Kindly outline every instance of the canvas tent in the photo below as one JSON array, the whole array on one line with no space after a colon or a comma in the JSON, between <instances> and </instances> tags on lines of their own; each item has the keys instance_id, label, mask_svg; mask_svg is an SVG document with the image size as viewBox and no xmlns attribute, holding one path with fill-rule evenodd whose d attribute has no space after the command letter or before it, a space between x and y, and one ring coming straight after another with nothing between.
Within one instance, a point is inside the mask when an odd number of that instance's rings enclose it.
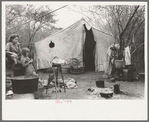
<instances>
[{"instance_id":1,"label":"canvas tent","mask_svg":"<svg viewBox=\"0 0 149 122\"><path fill-rule=\"evenodd\" d=\"M35 54L35 58L37 66L37 70L41 69L50 68L52 65L50 61L52 60L54 56L58 56L61 60L62 59L66 60L69 65L71 58L76 58L83 63L84 61L85 67L91 68L88 66L93 66L95 71L104 71L106 68L106 53L109 46L114 43L114 39L113 36L107 33L89 26L87 22L83 19L80 20L69 27L58 32L40 41L35 43L35 49L36 53ZM51 41L55 43L55 47L53 48L49 48L49 44Z\"/></svg>"}]
</instances>

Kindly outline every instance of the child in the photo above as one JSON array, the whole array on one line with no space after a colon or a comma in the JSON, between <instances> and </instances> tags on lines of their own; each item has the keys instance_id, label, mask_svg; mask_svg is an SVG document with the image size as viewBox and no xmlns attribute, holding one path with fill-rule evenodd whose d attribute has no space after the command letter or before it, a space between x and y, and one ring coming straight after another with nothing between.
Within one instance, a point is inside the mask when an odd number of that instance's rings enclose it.
<instances>
[{"instance_id":1,"label":"child","mask_svg":"<svg viewBox=\"0 0 149 122\"><path fill-rule=\"evenodd\" d=\"M31 59L28 57L30 52L31 51L27 48L23 48L22 51L21 61L22 65L25 69L25 76L30 76L35 75L33 76L38 76L36 73L34 68L32 64L33 63L33 59Z\"/></svg>"},{"instance_id":2,"label":"child","mask_svg":"<svg viewBox=\"0 0 149 122\"><path fill-rule=\"evenodd\" d=\"M35 70L32 64L33 63L33 59L31 59L28 57L30 52L31 51L27 48L23 48L22 51L21 61L22 65L25 69L25 74L23 75L28 76L37 76L38 78L38 74L36 74ZM39 83L42 87L42 81L39 77Z\"/></svg>"},{"instance_id":3,"label":"child","mask_svg":"<svg viewBox=\"0 0 149 122\"><path fill-rule=\"evenodd\" d=\"M30 52L31 51L27 48L23 48L22 51L21 61L22 65L25 69L25 76L37 76L38 78L38 75L36 73L34 68L32 64L33 63L33 59L31 59L28 57ZM38 84L38 89L34 94L35 99L37 99L41 96L44 89L43 83L41 82L43 82L39 77Z\"/></svg>"}]
</instances>

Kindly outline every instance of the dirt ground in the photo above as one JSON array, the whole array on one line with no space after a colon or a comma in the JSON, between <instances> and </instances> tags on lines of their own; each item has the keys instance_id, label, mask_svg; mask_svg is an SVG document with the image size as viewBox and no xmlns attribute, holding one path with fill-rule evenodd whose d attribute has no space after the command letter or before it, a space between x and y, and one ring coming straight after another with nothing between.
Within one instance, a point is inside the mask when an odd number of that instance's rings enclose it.
<instances>
[{"instance_id":1,"label":"dirt ground","mask_svg":"<svg viewBox=\"0 0 149 122\"><path fill-rule=\"evenodd\" d=\"M64 79L71 78L75 79L77 82L78 88L70 89L66 89L66 91L65 93L63 88L59 88L63 92L58 92L57 94L52 92L55 88L49 88L47 93L46 95L46 90L43 91L42 94L39 99L46 100L63 99L67 99L86 100L98 100L107 99L100 96L100 94L94 94L93 92L89 92L88 89L91 88L97 90L101 89L97 87L95 81L99 80L102 76L104 79L105 87L115 86L113 85L118 84L120 85L120 91L124 92L122 93L124 94L113 94L113 97L109 98L108 99L108 100L117 99L143 99L144 97L144 90L145 84L144 80L140 80L131 82L125 81L119 81L111 82L103 72L85 72L82 74L73 74L67 73L69 74L64 74ZM48 79L49 75L48 73L38 72L39 77L42 79ZM60 76L59 78L61 78ZM6 98L7 100L7 97Z\"/></svg>"},{"instance_id":2,"label":"dirt ground","mask_svg":"<svg viewBox=\"0 0 149 122\"><path fill-rule=\"evenodd\" d=\"M105 87L109 87L115 85L115 84L119 84L120 86L120 90L123 91L124 94L113 94L113 97L109 98L110 99L140 99L144 98L144 81L135 81L131 82L125 81L119 81L111 82L103 72L86 72L82 74L64 74L64 78L66 79L68 78L72 78L76 80L77 80L78 88L72 89L66 89L66 92L64 92L64 89L61 89L62 92L59 92L57 98L60 99L91 99L89 100L96 99L106 99L97 94L94 94L88 91L88 88L96 89L97 90L101 88L96 87L96 85L95 81L99 80L102 76L104 79L105 83ZM43 93L43 96L39 99L55 99L56 97L56 93L52 93L52 90L54 89L49 89L47 95L45 90Z\"/></svg>"}]
</instances>

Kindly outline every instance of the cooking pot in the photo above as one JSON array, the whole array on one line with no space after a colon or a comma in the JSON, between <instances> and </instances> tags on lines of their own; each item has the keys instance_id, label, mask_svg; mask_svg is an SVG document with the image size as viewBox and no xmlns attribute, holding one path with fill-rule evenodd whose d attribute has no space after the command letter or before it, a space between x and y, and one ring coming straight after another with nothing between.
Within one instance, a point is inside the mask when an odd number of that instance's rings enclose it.
<instances>
[{"instance_id":1,"label":"cooking pot","mask_svg":"<svg viewBox=\"0 0 149 122\"><path fill-rule=\"evenodd\" d=\"M113 96L113 90L109 88L106 88L100 92L100 94L102 97L109 98Z\"/></svg>"},{"instance_id":2,"label":"cooking pot","mask_svg":"<svg viewBox=\"0 0 149 122\"><path fill-rule=\"evenodd\" d=\"M101 96L107 98L111 98L113 95L113 93L100 93Z\"/></svg>"}]
</instances>

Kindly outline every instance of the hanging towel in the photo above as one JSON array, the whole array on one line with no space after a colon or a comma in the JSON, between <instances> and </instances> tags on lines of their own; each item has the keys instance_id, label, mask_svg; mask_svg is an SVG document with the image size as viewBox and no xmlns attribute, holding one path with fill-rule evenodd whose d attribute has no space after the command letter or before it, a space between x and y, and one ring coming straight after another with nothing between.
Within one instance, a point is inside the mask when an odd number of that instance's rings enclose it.
<instances>
[{"instance_id":1,"label":"hanging towel","mask_svg":"<svg viewBox=\"0 0 149 122\"><path fill-rule=\"evenodd\" d=\"M130 49L128 45L125 49L124 53L125 55L125 65L131 65L131 60Z\"/></svg>"}]
</instances>

